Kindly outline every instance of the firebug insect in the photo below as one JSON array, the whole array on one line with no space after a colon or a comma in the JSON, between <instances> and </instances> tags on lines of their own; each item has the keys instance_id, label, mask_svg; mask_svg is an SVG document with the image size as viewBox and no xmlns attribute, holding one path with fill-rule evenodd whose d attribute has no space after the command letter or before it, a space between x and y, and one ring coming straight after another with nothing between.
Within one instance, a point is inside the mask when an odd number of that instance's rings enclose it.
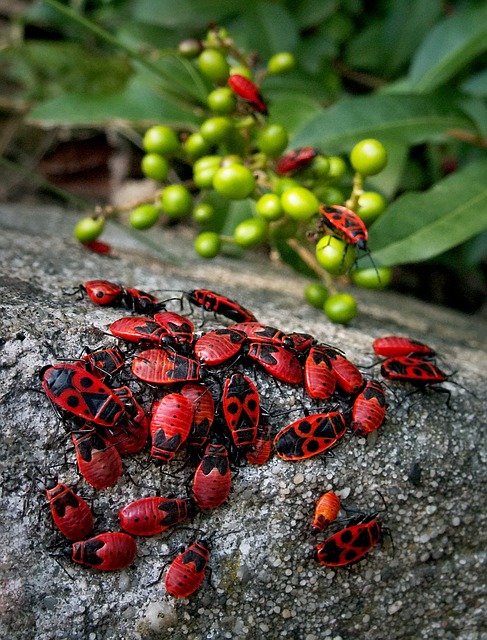
<instances>
[{"instance_id":1,"label":"firebug insect","mask_svg":"<svg viewBox=\"0 0 487 640\"><path fill-rule=\"evenodd\" d=\"M132 372L139 379L149 383L158 384L168 384L180 382L194 381L198 381L200 377L200 364L196 361L175 352L168 352L161 349L150 349L141 352L135 357L132 363Z\"/></svg>"},{"instance_id":2,"label":"firebug insect","mask_svg":"<svg viewBox=\"0 0 487 640\"><path fill-rule=\"evenodd\" d=\"M123 403L112 390L107 386L96 376L88 371L82 365L65 363L48 366L43 368L40 373L42 385L49 399L62 410L100 426L113 427L125 420L127 416Z\"/></svg>"},{"instance_id":3,"label":"firebug insect","mask_svg":"<svg viewBox=\"0 0 487 640\"><path fill-rule=\"evenodd\" d=\"M163 327L169 336L177 343L192 343L194 335L194 325L189 319L177 313L167 311L163 311L154 314L154 321Z\"/></svg>"},{"instance_id":4,"label":"firebug insect","mask_svg":"<svg viewBox=\"0 0 487 640\"><path fill-rule=\"evenodd\" d=\"M415 340L406 337L392 336L384 336L373 341L373 348L376 354L382 356L389 358L391 357L412 356L418 357L421 356L435 356L435 351L425 344Z\"/></svg>"},{"instance_id":5,"label":"firebug insect","mask_svg":"<svg viewBox=\"0 0 487 640\"><path fill-rule=\"evenodd\" d=\"M346 207L338 205L330 206L321 205L320 210L323 217L322 222L346 242L355 246L360 250L367 251L368 232L365 224L356 213Z\"/></svg>"},{"instance_id":6,"label":"firebug insect","mask_svg":"<svg viewBox=\"0 0 487 640\"><path fill-rule=\"evenodd\" d=\"M135 312L142 313L151 313L158 305L158 299L154 296L146 292L132 288L125 289L121 286L106 280L92 280L80 285L80 290L86 292L91 301L98 305L107 306L124 307Z\"/></svg>"},{"instance_id":7,"label":"firebug insect","mask_svg":"<svg viewBox=\"0 0 487 640\"><path fill-rule=\"evenodd\" d=\"M316 534L323 530L337 518L340 508L340 499L334 492L330 491L321 496L316 505L314 517L312 524L311 533Z\"/></svg>"},{"instance_id":8,"label":"firebug insect","mask_svg":"<svg viewBox=\"0 0 487 640\"><path fill-rule=\"evenodd\" d=\"M203 289L198 289L185 293L190 304L224 316L236 322L255 322L256 318L252 312L241 305L237 302L221 294L216 293L212 291Z\"/></svg>"},{"instance_id":9,"label":"firebug insect","mask_svg":"<svg viewBox=\"0 0 487 640\"><path fill-rule=\"evenodd\" d=\"M202 584L209 558L211 547L209 541L205 540L199 540L191 545L176 557L170 565L167 572L165 580L165 586L167 593L174 597L181 598L187 597L193 594Z\"/></svg>"},{"instance_id":10,"label":"firebug insect","mask_svg":"<svg viewBox=\"0 0 487 640\"><path fill-rule=\"evenodd\" d=\"M228 79L228 85L236 95L248 103L253 110L266 115L268 113L267 108L260 91L256 85L249 79L239 74L231 74Z\"/></svg>"},{"instance_id":11,"label":"firebug insect","mask_svg":"<svg viewBox=\"0 0 487 640\"><path fill-rule=\"evenodd\" d=\"M195 343L194 347L195 355L201 363L210 366L217 366L236 356L241 349L246 338L243 332L230 328L222 328L203 334Z\"/></svg>"},{"instance_id":12,"label":"firebug insect","mask_svg":"<svg viewBox=\"0 0 487 640\"><path fill-rule=\"evenodd\" d=\"M280 158L276 166L276 174L283 175L292 174L309 165L315 157L319 154L318 150L312 147L304 147L290 151Z\"/></svg>"},{"instance_id":13,"label":"firebug insect","mask_svg":"<svg viewBox=\"0 0 487 640\"><path fill-rule=\"evenodd\" d=\"M127 421L123 424L113 428L103 430L103 436L107 439L109 443L114 445L122 456L124 455L138 452L142 450L147 442L149 431L149 420L144 410L137 401L130 388L126 386L112 389L118 397L122 400L126 409L128 416Z\"/></svg>"},{"instance_id":14,"label":"firebug insect","mask_svg":"<svg viewBox=\"0 0 487 640\"><path fill-rule=\"evenodd\" d=\"M97 489L104 489L115 484L119 479L122 473L122 462L119 451L105 439L89 427L85 426L78 431L72 433L72 439L75 447L78 466L80 472L88 483Z\"/></svg>"},{"instance_id":15,"label":"firebug insect","mask_svg":"<svg viewBox=\"0 0 487 640\"><path fill-rule=\"evenodd\" d=\"M108 255L111 251L111 245L103 241L97 240L86 242L80 243L88 250L101 255Z\"/></svg>"},{"instance_id":16,"label":"firebug insect","mask_svg":"<svg viewBox=\"0 0 487 640\"><path fill-rule=\"evenodd\" d=\"M194 410L191 401L178 392L167 395L161 400L154 403L151 413L150 430L152 441L151 456L157 464L170 461L178 450L186 441L189 435L193 420Z\"/></svg>"},{"instance_id":17,"label":"firebug insect","mask_svg":"<svg viewBox=\"0 0 487 640\"><path fill-rule=\"evenodd\" d=\"M130 342L143 343L150 343L159 346L166 343L169 333L163 326L150 318L135 316L127 316L119 319L112 323L109 328L110 332L115 336Z\"/></svg>"},{"instance_id":18,"label":"firebug insect","mask_svg":"<svg viewBox=\"0 0 487 640\"><path fill-rule=\"evenodd\" d=\"M113 377L122 368L125 363L125 357L117 346L109 347L92 350L86 347L85 349L86 353L81 357L80 361L89 371L102 380Z\"/></svg>"},{"instance_id":19,"label":"firebug insect","mask_svg":"<svg viewBox=\"0 0 487 640\"><path fill-rule=\"evenodd\" d=\"M261 412L261 416L257 430L257 434L253 445L246 451L245 455L246 459L250 464L261 465L266 463L270 456L272 448L272 442L270 434L270 426L268 422L268 417L266 413Z\"/></svg>"},{"instance_id":20,"label":"firebug insect","mask_svg":"<svg viewBox=\"0 0 487 640\"><path fill-rule=\"evenodd\" d=\"M207 446L202 459L196 470L193 481L193 494L196 505L201 509L212 509L221 505L228 497L231 487L232 476L229 463L227 450L224 445L216 443L210 443Z\"/></svg>"},{"instance_id":21,"label":"firebug insect","mask_svg":"<svg viewBox=\"0 0 487 640\"><path fill-rule=\"evenodd\" d=\"M434 364L421 358L413 357L399 356L401 357L389 358L382 363L381 370L382 377L392 380L409 382L418 386L426 386L446 381L448 376Z\"/></svg>"},{"instance_id":22,"label":"firebug insect","mask_svg":"<svg viewBox=\"0 0 487 640\"><path fill-rule=\"evenodd\" d=\"M187 442L188 448L196 450L203 448L207 444L209 433L215 417L215 409L213 397L208 387L200 383L187 383L181 388L180 393L190 401L194 410L193 422Z\"/></svg>"},{"instance_id":23,"label":"firebug insect","mask_svg":"<svg viewBox=\"0 0 487 640\"><path fill-rule=\"evenodd\" d=\"M286 460L294 461L309 458L333 447L345 433L347 429L347 424L344 416L340 411L310 415L296 421L285 427L275 436L274 443L278 456Z\"/></svg>"},{"instance_id":24,"label":"firebug insect","mask_svg":"<svg viewBox=\"0 0 487 640\"><path fill-rule=\"evenodd\" d=\"M194 508L193 501L189 499L174 499L157 496L152 496L137 500L127 505L118 511L118 516L121 528L128 533L140 536L153 536L161 533L173 526L183 521L194 513Z\"/></svg>"},{"instance_id":25,"label":"firebug insect","mask_svg":"<svg viewBox=\"0 0 487 640\"><path fill-rule=\"evenodd\" d=\"M310 348L314 345L316 341L314 337L310 334L298 332L294 332L287 335L291 341L293 349L297 352L299 356L306 356Z\"/></svg>"},{"instance_id":26,"label":"firebug insect","mask_svg":"<svg viewBox=\"0 0 487 640\"><path fill-rule=\"evenodd\" d=\"M299 384L303 379L303 370L295 352L278 345L263 343L250 343L247 355L265 369L265 371L280 381L290 384Z\"/></svg>"},{"instance_id":27,"label":"firebug insect","mask_svg":"<svg viewBox=\"0 0 487 640\"><path fill-rule=\"evenodd\" d=\"M335 390L336 382L336 376L329 358L320 346L312 346L309 351L304 366L304 378L305 388L309 396L314 399L326 400L332 396Z\"/></svg>"},{"instance_id":28,"label":"firebug insect","mask_svg":"<svg viewBox=\"0 0 487 640\"><path fill-rule=\"evenodd\" d=\"M133 537L125 533L111 532L106 532L84 541L76 542L72 545L72 560L77 563L92 567L104 571L118 570L127 567L134 561L136 553L136 543Z\"/></svg>"},{"instance_id":29,"label":"firebug insect","mask_svg":"<svg viewBox=\"0 0 487 640\"><path fill-rule=\"evenodd\" d=\"M293 340L280 330L271 326L264 325L256 322L247 322L243 323L238 323L228 328L244 333L249 342L258 343L268 343L293 348Z\"/></svg>"},{"instance_id":30,"label":"firebug insect","mask_svg":"<svg viewBox=\"0 0 487 640\"><path fill-rule=\"evenodd\" d=\"M380 382L376 380L372 380L367 383L362 391L355 399L352 410L352 421L351 425L357 435L364 436L380 427L385 417L386 409L385 393Z\"/></svg>"},{"instance_id":31,"label":"firebug insect","mask_svg":"<svg viewBox=\"0 0 487 640\"><path fill-rule=\"evenodd\" d=\"M68 486L53 479L46 481L46 496L49 503L54 524L67 539L72 540L80 540L84 538L92 531L94 522L93 515L89 506L82 498L75 493Z\"/></svg>"},{"instance_id":32,"label":"firebug insect","mask_svg":"<svg viewBox=\"0 0 487 640\"><path fill-rule=\"evenodd\" d=\"M258 392L256 387L252 380L246 375L237 372L225 380L222 398L223 411L226 423L232 435L233 441L237 447L241 447L253 444L256 438L260 414L260 401Z\"/></svg>"},{"instance_id":33,"label":"firebug insect","mask_svg":"<svg viewBox=\"0 0 487 640\"><path fill-rule=\"evenodd\" d=\"M325 566L345 566L356 562L363 558L377 543L382 541L382 531L380 522L377 519L377 513L369 515L360 515L352 519L347 527L340 530L315 547L314 558L321 564Z\"/></svg>"},{"instance_id":34,"label":"firebug insect","mask_svg":"<svg viewBox=\"0 0 487 640\"><path fill-rule=\"evenodd\" d=\"M336 383L341 389L347 393L354 394L360 391L364 383L363 376L356 366L350 361L336 348L325 345L320 345L320 349L329 359L332 368L336 377Z\"/></svg>"}]
</instances>

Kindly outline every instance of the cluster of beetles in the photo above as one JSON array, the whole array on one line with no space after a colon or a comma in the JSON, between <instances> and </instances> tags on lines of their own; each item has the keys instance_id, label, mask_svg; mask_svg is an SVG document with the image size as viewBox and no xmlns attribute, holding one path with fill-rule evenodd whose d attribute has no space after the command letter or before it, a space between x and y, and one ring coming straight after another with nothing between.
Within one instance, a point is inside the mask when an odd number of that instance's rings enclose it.
<instances>
[{"instance_id":1,"label":"cluster of beetles","mask_svg":"<svg viewBox=\"0 0 487 640\"><path fill-rule=\"evenodd\" d=\"M381 427L387 410L384 386L378 379L366 380L360 370L336 347L319 343L307 333L288 333L259 322L252 312L230 298L202 288L183 293L179 313L167 309L171 299L162 301L151 294L103 280L85 281L78 291L97 305L118 307L133 313L113 322L108 330L121 344L86 351L75 361L46 365L40 373L44 391L71 434L80 475L98 491L116 484L122 473L122 456L139 452L149 446L152 463L163 468L181 451L196 467L188 497L146 496L123 507L118 513L120 532L108 531L89 538L94 526L92 511L86 501L57 479L45 485L55 527L72 543L69 554L74 562L105 571L122 569L135 561L137 536L155 536L190 518L199 510L207 512L226 502L232 487L232 469L243 463L265 465L273 450L282 459L292 461L302 460L333 449L348 430L363 437ZM425 344L403 337L389 336L376 339L372 348L381 359L381 375L388 380L407 382L422 388L446 381L448 376L435 365L433 350ZM345 525L314 547L314 557L322 566L346 566L361 560L383 537L377 511L371 514L359 513L345 519ZM276 384L301 385L311 402L336 401L335 410L313 413L309 412L273 434L271 413L262 406L251 367L258 368L276 380ZM211 548L210 537L202 536L173 559L164 577L167 594L180 598L192 595L203 582ZM330 490L318 500L311 530L316 535L336 520L341 507L339 497ZM206 332L197 330L189 317L195 307L201 310L202 320L208 312L234 324ZM149 406L143 406L141 388L152 398ZM184 299L192 311L182 316Z\"/></svg>"}]
</instances>

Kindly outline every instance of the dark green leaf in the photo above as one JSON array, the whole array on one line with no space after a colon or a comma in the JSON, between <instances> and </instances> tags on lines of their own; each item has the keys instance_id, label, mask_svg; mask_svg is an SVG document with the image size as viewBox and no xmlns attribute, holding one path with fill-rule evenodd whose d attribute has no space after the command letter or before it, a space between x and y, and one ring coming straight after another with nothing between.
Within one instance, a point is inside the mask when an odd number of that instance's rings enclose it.
<instances>
[{"instance_id":1,"label":"dark green leaf","mask_svg":"<svg viewBox=\"0 0 487 640\"><path fill-rule=\"evenodd\" d=\"M296 19L300 28L303 29L317 25L319 25L337 11L339 3L338 0L303 0L294 4L294 6Z\"/></svg>"},{"instance_id":2,"label":"dark green leaf","mask_svg":"<svg viewBox=\"0 0 487 640\"><path fill-rule=\"evenodd\" d=\"M269 109L270 119L275 122L284 124L289 134L291 134L301 127L318 113L322 111L320 105L315 101L305 96L297 94L288 94L290 95L280 97L270 102Z\"/></svg>"},{"instance_id":3,"label":"dark green leaf","mask_svg":"<svg viewBox=\"0 0 487 640\"><path fill-rule=\"evenodd\" d=\"M170 28L181 28L190 29L207 27L209 23L218 23L233 13L238 13L241 9L242 4L240 0L197 0L134 0L134 7L133 12L136 19L144 22L161 25Z\"/></svg>"},{"instance_id":4,"label":"dark green leaf","mask_svg":"<svg viewBox=\"0 0 487 640\"><path fill-rule=\"evenodd\" d=\"M392 0L390 9L384 24L382 39L387 55L383 58L385 74L389 76L409 62L418 46L431 28L443 14L443 3L439 0L429 0L425 2L421 0L410 0L406 2L402 0Z\"/></svg>"},{"instance_id":5,"label":"dark green leaf","mask_svg":"<svg viewBox=\"0 0 487 640\"><path fill-rule=\"evenodd\" d=\"M28 117L29 121L51 126L58 125L92 125L105 124L116 121L125 121L141 125L146 125L154 123L170 125L179 128L193 130L198 126L200 120L193 110L178 105L168 100L146 82L135 75L123 90L109 94L97 96L86 93L73 93L65 94L42 103L32 109Z\"/></svg>"},{"instance_id":6,"label":"dark green leaf","mask_svg":"<svg viewBox=\"0 0 487 640\"><path fill-rule=\"evenodd\" d=\"M462 84L460 88L466 93L479 97L487 97L487 68L473 75L464 82Z\"/></svg>"},{"instance_id":7,"label":"dark green leaf","mask_svg":"<svg viewBox=\"0 0 487 640\"><path fill-rule=\"evenodd\" d=\"M372 137L381 140L390 140L411 145L434 139L450 128L465 128L472 131L472 124L445 96L393 95L379 94L375 95L342 100L309 121L297 132L292 141L294 147L315 145L330 153L338 153L348 151L361 139Z\"/></svg>"},{"instance_id":8,"label":"dark green leaf","mask_svg":"<svg viewBox=\"0 0 487 640\"><path fill-rule=\"evenodd\" d=\"M284 262L289 265L297 272L309 277L316 278L316 274L292 247L284 240L274 240L274 245L283 261Z\"/></svg>"},{"instance_id":9,"label":"dark green leaf","mask_svg":"<svg viewBox=\"0 0 487 640\"><path fill-rule=\"evenodd\" d=\"M474 8L468 7L446 18L431 30L417 51L411 65L409 73L410 86L413 90L421 92L431 92L449 80L467 64L481 53L487 49L487 3Z\"/></svg>"},{"instance_id":10,"label":"dark green leaf","mask_svg":"<svg viewBox=\"0 0 487 640\"><path fill-rule=\"evenodd\" d=\"M452 174L438 183L428 191L423 193L409 193L397 199L373 225L369 235L369 246L375 262L379 265L390 266L426 260L442 253L487 229L487 184L485 180L487 173L487 159L472 164Z\"/></svg>"},{"instance_id":11,"label":"dark green leaf","mask_svg":"<svg viewBox=\"0 0 487 640\"><path fill-rule=\"evenodd\" d=\"M344 59L346 64L355 69L362 69L370 72L381 73L384 69L384 61L386 57L382 44L383 31L384 27L382 21L374 20L369 24L358 34L347 42Z\"/></svg>"}]
</instances>

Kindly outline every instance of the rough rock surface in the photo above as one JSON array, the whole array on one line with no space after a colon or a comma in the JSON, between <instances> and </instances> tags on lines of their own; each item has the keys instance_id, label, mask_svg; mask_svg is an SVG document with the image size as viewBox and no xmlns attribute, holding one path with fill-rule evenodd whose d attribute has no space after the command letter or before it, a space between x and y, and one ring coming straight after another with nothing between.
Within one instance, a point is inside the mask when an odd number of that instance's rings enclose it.
<instances>
[{"instance_id":1,"label":"rough rock surface","mask_svg":"<svg viewBox=\"0 0 487 640\"><path fill-rule=\"evenodd\" d=\"M487 413L486 322L385 292L358 292L362 313L348 328L336 326L302 303L303 280L286 269L252 257L244 263L221 257L208 264L193 257L189 238L181 238L172 230L151 237L182 259L178 265L113 228L108 235L118 249L116 257L102 257L83 250L70 237L74 216L56 209L0 206L1 332L0 354L1 432L1 513L0 636L14 640L103 640L152 638L304 640L333 639L390 640L423 639L480 640L487 637L485 600L486 492L485 430ZM95 491L78 477L69 440L41 390L37 371L58 358L76 358L84 346L111 342L102 331L123 312L101 308L67 293L81 282L99 277L150 290L207 287L235 298L252 309L260 320L288 331L306 331L340 348L356 363L372 364L371 343L376 336L398 333L431 343L441 355L441 364L462 387L446 383L452 394L450 410L442 394L411 395L400 403L405 391L388 392L388 422L369 440L348 436L332 456L290 463L273 456L265 466L241 466L228 502L216 511L198 515L190 526L215 534L210 577L193 597L177 601L166 594L163 581L148 588L167 561L161 555L195 535L188 531L139 540L136 563L123 571L104 573L76 565L59 556L66 545L52 529L39 485L43 473L56 473L93 502L97 532L117 528L116 511L131 500L158 490L182 494L191 466L168 477L149 464L146 452L124 460L124 476L113 489ZM384 497L388 509L378 516L391 534L363 560L350 568L326 569L308 557L313 544L308 528L316 499L333 487L347 507L368 512L384 508L378 490ZM301 400L302 392L259 376L259 386L267 403L281 410ZM291 419L279 417L280 426Z\"/></svg>"}]
</instances>

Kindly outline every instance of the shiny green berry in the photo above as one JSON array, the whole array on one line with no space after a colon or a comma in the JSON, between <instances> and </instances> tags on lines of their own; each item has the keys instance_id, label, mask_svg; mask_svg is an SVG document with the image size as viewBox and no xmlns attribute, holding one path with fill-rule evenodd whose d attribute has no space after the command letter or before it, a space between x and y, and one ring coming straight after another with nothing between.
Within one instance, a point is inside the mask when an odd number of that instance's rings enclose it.
<instances>
[{"instance_id":1,"label":"shiny green berry","mask_svg":"<svg viewBox=\"0 0 487 640\"><path fill-rule=\"evenodd\" d=\"M233 237L236 244L245 249L249 249L257 246L263 243L267 237L267 223L261 218L249 218L249 219L242 221L235 229Z\"/></svg>"},{"instance_id":2,"label":"shiny green berry","mask_svg":"<svg viewBox=\"0 0 487 640\"><path fill-rule=\"evenodd\" d=\"M74 237L81 242L91 242L97 239L101 234L104 228L105 222L105 217L92 218L90 217L85 217L78 222L75 227L73 233Z\"/></svg>"},{"instance_id":3,"label":"shiny green berry","mask_svg":"<svg viewBox=\"0 0 487 640\"><path fill-rule=\"evenodd\" d=\"M339 293L331 296L324 302L323 309L328 318L333 322L345 324L351 321L357 314L357 303L352 295L343 293Z\"/></svg>"},{"instance_id":4,"label":"shiny green berry","mask_svg":"<svg viewBox=\"0 0 487 640\"><path fill-rule=\"evenodd\" d=\"M323 309L324 302L328 298L329 294L328 289L324 286L317 283L313 283L308 285L305 289L304 293L306 301L312 306L318 309Z\"/></svg>"},{"instance_id":5,"label":"shiny green berry","mask_svg":"<svg viewBox=\"0 0 487 640\"><path fill-rule=\"evenodd\" d=\"M191 212L193 204L191 194L187 188L182 185L175 184L165 187L161 196L161 206L164 213L172 218L179 218L183 217Z\"/></svg>"},{"instance_id":6,"label":"shiny green berry","mask_svg":"<svg viewBox=\"0 0 487 640\"><path fill-rule=\"evenodd\" d=\"M330 235L326 235L318 241L315 249L315 253L317 261L325 270L334 275L342 275L348 272L355 262L356 256L354 247L342 240Z\"/></svg>"},{"instance_id":7,"label":"shiny green berry","mask_svg":"<svg viewBox=\"0 0 487 640\"><path fill-rule=\"evenodd\" d=\"M358 203L357 215L364 221L367 226L371 225L384 211L386 207L386 202L383 196L376 192L364 192L359 196Z\"/></svg>"},{"instance_id":8,"label":"shiny green berry","mask_svg":"<svg viewBox=\"0 0 487 640\"><path fill-rule=\"evenodd\" d=\"M208 153L212 146L209 142L205 140L199 131L189 135L183 144L184 150L188 155L192 159L201 157Z\"/></svg>"},{"instance_id":9,"label":"shiny green berry","mask_svg":"<svg viewBox=\"0 0 487 640\"><path fill-rule=\"evenodd\" d=\"M269 193L260 197L256 204L256 211L260 216L269 221L274 221L280 219L284 215L284 211L282 207L280 197L274 193Z\"/></svg>"},{"instance_id":10,"label":"shiny green berry","mask_svg":"<svg viewBox=\"0 0 487 640\"><path fill-rule=\"evenodd\" d=\"M351 277L353 283L358 286L369 289L384 289L390 284L393 274L392 269L388 267L379 267L377 268L371 267L369 268L359 269L352 272Z\"/></svg>"},{"instance_id":11,"label":"shiny green berry","mask_svg":"<svg viewBox=\"0 0 487 640\"><path fill-rule=\"evenodd\" d=\"M300 221L307 220L313 216L319 209L319 203L315 195L310 191L303 187L295 187L287 190L281 195L281 204L284 211L292 218Z\"/></svg>"},{"instance_id":12,"label":"shiny green berry","mask_svg":"<svg viewBox=\"0 0 487 640\"><path fill-rule=\"evenodd\" d=\"M345 162L341 157L337 156L328 156L329 166L328 175L328 179L334 182L338 182L342 180L347 170L347 166Z\"/></svg>"},{"instance_id":13,"label":"shiny green berry","mask_svg":"<svg viewBox=\"0 0 487 640\"><path fill-rule=\"evenodd\" d=\"M137 207L132 210L129 217L129 222L131 226L137 229L144 230L153 226L159 219L161 211L156 205L146 204Z\"/></svg>"},{"instance_id":14,"label":"shiny green berry","mask_svg":"<svg viewBox=\"0 0 487 640\"><path fill-rule=\"evenodd\" d=\"M197 236L194 242L194 251L201 257L208 259L214 258L219 254L221 247L221 240L219 234L212 232L203 232Z\"/></svg>"},{"instance_id":15,"label":"shiny green berry","mask_svg":"<svg viewBox=\"0 0 487 640\"><path fill-rule=\"evenodd\" d=\"M280 156L288 144L288 134L285 128L279 124L270 124L261 129L257 137L257 148L268 156Z\"/></svg>"},{"instance_id":16,"label":"shiny green berry","mask_svg":"<svg viewBox=\"0 0 487 640\"><path fill-rule=\"evenodd\" d=\"M206 49L198 56L198 65L203 75L210 80L216 83L223 83L227 80L229 73L229 65L224 55L219 51L215 49Z\"/></svg>"},{"instance_id":17,"label":"shiny green berry","mask_svg":"<svg viewBox=\"0 0 487 640\"><path fill-rule=\"evenodd\" d=\"M296 64L296 60L295 56L291 53L287 52L279 52L272 56L268 62L267 68L270 75L274 75L287 73L291 71L295 68Z\"/></svg>"},{"instance_id":18,"label":"shiny green berry","mask_svg":"<svg viewBox=\"0 0 487 640\"><path fill-rule=\"evenodd\" d=\"M217 116L208 119L200 126L200 132L202 136L208 143L217 144L229 137L233 129L233 123L229 118L222 116Z\"/></svg>"},{"instance_id":19,"label":"shiny green berry","mask_svg":"<svg viewBox=\"0 0 487 640\"><path fill-rule=\"evenodd\" d=\"M221 195L232 200L240 200L248 197L255 190L256 181L252 172L245 166L239 164L235 164L218 169L213 178L213 188Z\"/></svg>"},{"instance_id":20,"label":"shiny green berry","mask_svg":"<svg viewBox=\"0 0 487 640\"><path fill-rule=\"evenodd\" d=\"M378 140L372 139L364 139L355 145L350 154L350 161L353 169L363 176L370 176L375 175L384 169L387 163L387 153L385 148Z\"/></svg>"},{"instance_id":21,"label":"shiny green berry","mask_svg":"<svg viewBox=\"0 0 487 640\"><path fill-rule=\"evenodd\" d=\"M198 224L202 225L210 223L214 219L215 213L214 207L207 203L201 203L193 208L192 215L192 219Z\"/></svg>"},{"instance_id":22,"label":"shiny green berry","mask_svg":"<svg viewBox=\"0 0 487 640\"><path fill-rule=\"evenodd\" d=\"M225 115L232 113L236 107L236 100L235 95L229 87L221 87L216 89L209 94L207 99L208 107L215 113Z\"/></svg>"},{"instance_id":23,"label":"shiny green berry","mask_svg":"<svg viewBox=\"0 0 487 640\"><path fill-rule=\"evenodd\" d=\"M156 153L149 153L144 155L141 161L141 169L144 175L147 177L160 182L164 182L167 178L169 173L169 164L165 157Z\"/></svg>"},{"instance_id":24,"label":"shiny green berry","mask_svg":"<svg viewBox=\"0 0 487 640\"><path fill-rule=\"evenodd\" d=\"M143 148L148 153L154 153L164 155L170 155L176 153L180 148L180 143L175 131L168 127L164 126L153 126L146 131L143 140Z\"/></svg>"}]
</instances>

